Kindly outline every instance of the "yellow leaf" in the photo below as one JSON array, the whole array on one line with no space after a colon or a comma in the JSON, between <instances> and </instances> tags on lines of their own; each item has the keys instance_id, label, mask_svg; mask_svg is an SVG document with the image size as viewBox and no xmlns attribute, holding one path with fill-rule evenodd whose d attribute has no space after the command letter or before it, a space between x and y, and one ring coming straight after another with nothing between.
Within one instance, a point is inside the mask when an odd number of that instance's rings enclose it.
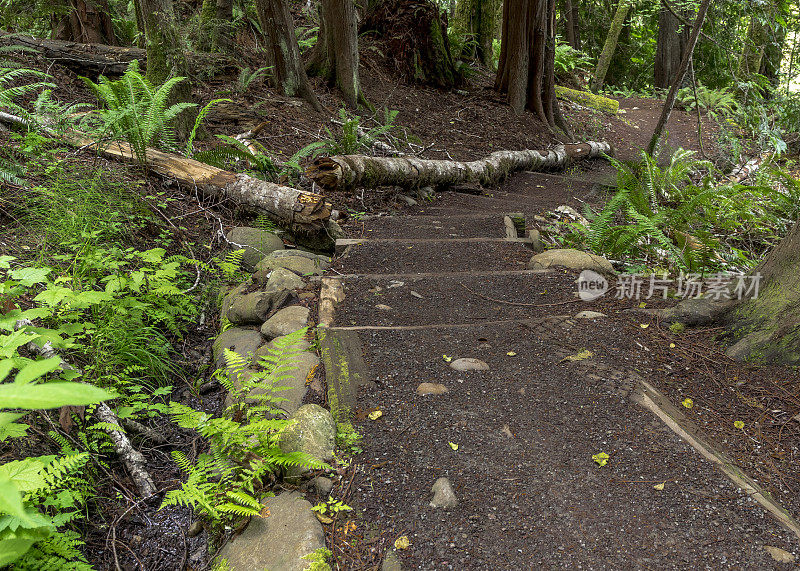
<instances>
[{"instance_id":1,"label":"yellow leaf","mask_svg":"<svg viewBox=\"0 0 800 571\"><path fill-rule=\"evenodd\" d=\"M448 356L445 354L443 354L442 357L444 361L449 363L450 362L452 361L452 357Z\"/></svg>"},{"instance_id":2,"label":"yellow leaf","mask_svg":"<svg viewBox=\"0 0 800 571\"><path fill-rule=\"evenodd\" d=\"M602 452L592 456L592 459L601 467L605 466L608 462L610 456L606 453Z\"/></svg>"},{"instance_id":3,"label":"yellow leaf","mask_svg":"<svg viewBox=\"0 0 800 571\"><path fill-rule=\"evenodd\" d=\"M368 414L368 418L373 421L374 421L380 418L383 414L384 413L380 410L376 410Z\"/></svg>"},{"instance_id":4,"label":"yellow leaf","mask_svg":"<svg viewBox=\"0 0 800 571\"><path fill-rule=\"evenodd\" d=\"M681 403L685 408L690 409L693 407L693 400L690 398L686 398Z\"/></svg>"},{"instance_id":5,"label":"yellow leaf","mask_svg":"<svg viewBox=\"0 0 800 571\"><path fill-rule=\"evenodd\" d=\"M639 304L639 308L645 308L647 304L645 303L647 302L640 302Z\"/></svg>"},{"instance_id":6,"label":"yellow leaf","mask_svg":"<svg viewBox=\"0 0 800 571\"><path fill-rule=\"evenodd\" d=\"M743 429L745 425L743 421L740 421L738 420L733 423L735 428L739 429Z\"/></svg>"},{"instance_id":7,"label":"yellow leaf","mask_svg":"<svg viewBox=\"0 0 800 571\"><path fill-rule=\"evenodd\" d=\"M640 327L643 329L645 329L649 327L649 324L640 324Z\"/></svg>"},{"instance_id":8,"label":"yellow leaf","mask_svg":"<svg viewBox=\"0 0 800 571\"><path fill-rule=\"evenodd\" d=\"M577 353L578 354L568 356L560 360L559 362L572 361L579 361L587 359L595 355L591 351L584 349Z\"/></svg>"},{"instance_id":9,"label":"yellow leaf","mask_svg":"<svg viewBox=\"0 0 800 571\"><path fill-rule=\"evenodd\" d=\"M517 353L513 351L509 351L508 353L507 351L507 356L511 356L512 357L517 355Z\"/></svg>"},{"instance_id":10,"label":"yellow leaf","mask_svg":"<svg viewBox=\"0 0 800 571\"><path fill-rule=\"evenodd\" d=\"M396 549L400 550L404 550L409 548L411 544L410 539L405 535L400 537L395 541L394 545Z\"/></svg>"},{"instance_id":11,"label":"yellow leaf","mask_svg":"<svg viewBox=\"0 0 800 571\"><path fill-rule=\"evenodd\" d=\"M656 484L652 487L656 490L660 491L664 490L665 484L666 483L659 483L661 484Z\"/></svg>"},{"instance_id":12,"label":"yellow leaf","mask_svg":"<svg viewBox=\"0 0 800 571\"><path fill-rule=\"evenodd\" d=\"M452 442L448 442L449 446L455 451L458 450L459 446L458 444Z\"/></svg>"},{"instance_id":13,"label":"yellow leaf","mask_svg":"<svg viewBox=\"0 0 800 571\"><path fill-rule=\"evenodd\" d=\"M318 512L314 512L317 518L320 522L324 524L328 524L333 523L334 520L323 515Z\"/></svg>"},{"instance_id":14,"label":"yellow leaf","mask_svg":"<svg viewBox=\"0 0 800 571\"><path fill-rule=\"evenodd\" d=\"M674 343L670 343L669 347L671 348L675 348L676 346L676 344Z\"/></svg>"}]
</instances>

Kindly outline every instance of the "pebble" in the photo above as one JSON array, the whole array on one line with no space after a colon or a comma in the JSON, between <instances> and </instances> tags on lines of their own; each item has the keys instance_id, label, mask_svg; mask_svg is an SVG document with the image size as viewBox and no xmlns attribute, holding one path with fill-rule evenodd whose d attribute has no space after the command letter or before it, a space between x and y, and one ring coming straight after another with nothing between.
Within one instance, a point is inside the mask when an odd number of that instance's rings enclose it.
<instances>
[{"instance_id":1,"label":"pebble","mask_svg":"<svg viewBox=\"0 0 800 571\"><path fill-rule=\"evenodd\" d=\"M421 383L416 390L417 394L422 396L427 395L440 395L448 392L448 388L445 385L436 383Z\"/></svg>"},{"instance_id":2,"label":"pebble","mask_svg":"<svg viewBox=\"0 0 800 571\"><path fill-rule=\"evenodd\" d=\"M412 296L423 300L424 296L417 292L412 290L410 293Z\"/></svg>"},{"instance_id":3,"label":"pebble","mask_svg":"<svg viewBox=\"0 0 800 571\"><path fill-rule=\"evenodd\" d=\"M383 304L379 304L374 307L377 309L383 311L388 311L392 309L392 307L388 305Z\"/></svg>"},{"instance_id":4,"label":"pebble","mask_svg":"<svg viewBox=\"0 0 800 571\"><path fill-rule=\"evenodd\" d=\"M489 370L489 365L480 359L472 358L461 358L451 362L450 367L456 370L461 371Z\"/></svg>"},{"instance_id":5,"label":"pebble","mask_svg":"<svg viewBox=\"0 0 800 571\"><path fill-rule=\"evenodd\" d=\"M436 480L431 490L434 494L433 500L430 502L430 506L436 508L451 508L457 506L458 502L451 484L447 478L442 477Z\"/></svg>"},{"instance_id":6,"label":"pebble","mask_svg":"<svg viewBox=\"0 0 800 571\"><path fill-rule=\"evenodd\" d=\"M204 527L201 521L197 520L191 524L186 533L187 537L194 537L198 535L203 531Z\"/></svg>"},{"instance_id":7,"label":"pebble","mask_svg":"<svg viewBox=\"0 0 800 571\"><path fill-rule=\"evenodd\" d=\"M605 317L607 315L600 312L598 312L588 310L584 310L576 314L574 317L578 319L593 319Z\"/></svg>"}]
</instances>

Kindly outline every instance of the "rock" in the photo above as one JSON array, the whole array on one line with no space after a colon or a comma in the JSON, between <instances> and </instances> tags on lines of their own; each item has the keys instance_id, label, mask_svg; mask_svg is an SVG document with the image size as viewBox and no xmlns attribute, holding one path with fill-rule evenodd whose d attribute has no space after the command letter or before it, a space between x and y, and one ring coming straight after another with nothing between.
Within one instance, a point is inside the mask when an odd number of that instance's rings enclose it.
<instances>
[{"instance_id":1,"label":"rock","mask_svg":"<svg viewBox=\"0 0 800 571\"><path fill-rule=\"evenodd\" d=\"M426 186L421 188L417 190L417 194L420 200L426 201L435 199L435 192L434 188L430 186Z\"/></svg>"},{"instance_id":2,"label":"rock","mask_svg":"<svg viewBox=\"0 0 800 571\"><path fill-rule=\"evenodd\" d=\"M243 532L225 544L218 554L217 561L226 560L231 571L251 571L257 569L267 569L285 571L304 571L309 565L309 561L301 558L325 546L325 539L322 526L311 510L311 504L297 492L285 492L276 497L267 498L263 503L269 513L269 517L253 517Z\"/></svg>"},{"instance_id":3,"label":"rock","mask_svg":"<svg viewBox=\"0 0 800 571\"><path fill-rule=\"evenodd\" d=\"M263 341L261 334L256 330L235 327L231 327L219 335L213 344L213 352L216 368L221 368L225 366L224 349L230 349L244 357L255 352Z\"/></svg>"},{"instance_id":4,"label":"rock","mask_svg":"<svg viewBox=\"0 0 800 571\"><path fill-rule=\"evenodd\" d=\"M265 281L265 275L273 270L277 268L282 268L287 269L300 276L315 275L321 275L330 265L326 257L316 255L303 252L301 253L305 255L298 255L296 250L283 250L269 255L262 259L255 267L256 271L254 279L261 282ZM276 256L279 253L284 255Z\"/></svg>"},{"instance_id":5,"label":"rock","mask_svg":"<svg viewBox=\"0 0 800 571\"><path fill-rule=\"evenodd\" d=\"M314 252L332 252L335 248L335 240L346 237L344 232L339 224L332 220L325 221L325 228L318 232L311 234L303 233L295 235L295 239L298 244Z\"/></svg>"},{"instance_id":6,"label":"rock","mask_svg":"<svg viewBox=\"0 0 800 571\"><path fill-rule=\"evenodd\" d=\"M238 289L224 298L223 303L223 309L225 317L233 324L252 324L263 323L267 315L279 308L285 303L290 293L288 289L279 289L270 291L257 291L245 294L237 293Z\"/></svg>"},{"instance_id":7,"label":"rock","mask_svg":"<svg viewBox=\"0 0 800 571\"><path fill-rule=\"evenodd\" d=\"M436 508L444 508L446 509L456 507L458 502L451 484L447 478L442 477L436 480L431 490L434 494L433 500L430 502L430 506Z\"/></svg>"},{"instance_id":8,"label":"rock","mask_svg":"<svg viewBox=\"0 0 800 571\"><path fill-rule=\"evenodd\" d=\"M427 395L440 395L448 392L448 388L444 384L430 383L422 383L417 387L416 392L417 394L422 396Z\"/></svg>"},{"instance_id":9,"label":"rock","mask_svg":"<svg viewBox=\"0 0 800 571\"><path fill-rule=\"evenodd\" d=\"M511 238L518 238L519 234L516 226L513 219L509 216L505 215L503 219L506 233L506 237Z\"/></svg>"},{"instance_id":10,"label":"rock","mask_svg":"<svg viewBox=\"0 0 800 571\"><path fill-rule=\"evenodd\" d=\"M195 537L203 531L204 527L202 521L196 519L189 527L186 533L187 537Z\"/></svg>"},{"instance_id":11,"label":"rock","mask_svg":"<svg viewBox=\"0 0 800 571\"><path fill-rule=\"evenodd\" d=\"M305 287L305 282L298 276L289 269L280 267L272 269L263 290L268 292L289 290L289 291ZM266 272L260 275L266 279ZM260 274L256 273L254 279Z\"/></svg>"},{"instance_id":12,"label":"rock","mask_svg":"<svg viewBox=\"0 0 800 571\"><path fill-rule=\"evenodd\" d=\"M777 547L765 545L764 548L775 561L782 563L793 563L796 558L793 554L787 551Z\"/></svg>"},{"instance_id":13,"label":"rock","mask_svg":"<svg viewBox=\"0 0 800 571\"><path fill-rule=\"evenodd\" d=\"M230 247L236 249L243 249L242 266L249 271L253 271L257 263L266 255L276 250L282 250L284 247L283 242L276 234L256 228L244 227L239 227L231 230L227 235L227 240L231 243Z\"/></svg>"},{"instance_id":14,"label":"rock","mask_svg":"<svg viewBox=\"0 0 800 571\"><path fill-rule=\"evenodd\" d=\"M407 195L401 194L397 196L399 197L398 198L403 201L409 206L415 206L419 203L415 199Z\"/></svg>"},{"instance_id":15,"label":"rock","mask_svg":"<svg viewBox=\"0 0 800 571\"><path fill-rule=\"evenodd\" d=\"M333 458L336 432L336 425L332 415L329 411L316 404L307 404L300 407L290 418L296 422L282 433L280 444L281 449L286 453L298 451L304 452L321 461L327 461ZM298 466L285 467L286 477L290 479L295 479L308 470L308 467Z\"/></svg>"},{"instance_id":16,"label":"rock","mask_svg":"<svg viewBox=\"0 0 800 571\"><path fill-rule=\"evenodd\" d=\"M424 296L421 294L415 291L411 290L410 293L410 295L416 298L420 299L424 299Z\"/></svg>"},{"instance_id":17,"label":"rock","mask_svg":"<svg viewBox=\"0 0 800 571\"><path fill-rule=\"evenodd\" d=\"M333 481L329 478L322 476L317 476L311 480L310 485L316 492L318 496L323 497L327 497L330 493L333 485Z\"/></svg>"},{"instance_id":18,"label":"rock","mask_svg":"<svg viewBox=\"0 0 800 571\"><path fill-rule=\"evenodd\" d=\"M606 317L606 315L602 313L588 310L584 310L576 314L573 318L584 319L594 319Z\"/></svg>"},{"instance_id":19,"label":"rock","mask_svg":"<svg viewBox=\"0 0 800 571\"><path fill-rule=\"evenodd\" d=\"M374 307L377 309L383 311L388 311L392 309L391 306L383 304L379 304Z\"/></svg>"},{"instance_id":20,"label":"rock","mask_svg":"<svg viewBox=\"0 0 800 571\"><path fill-rule=\"evenodd\" d=\"M544 246L541 240L541 232L537 229L528 229L527 232L527 236L530 241L530 246L533 251L537 253L542 253L544 250Z\"/></svg>"},{"instance_id":21,"label":"rock","mask_svg":"<svg viewBox=\"0 0 800 571\"><path fill-rule=\"evenodd\" d=\"M734 300L715 300L710 297L703 297L701 298L688 298L683 300L672 308L664 309L661 315L664 321L671 322L680 322L690 326L700 326L712 323L721 315L733 306Z\"/></svg>"},{"instance_id":22,"label":"rock","mask_svg":"<svg viewBox=\"0 0 800 571\"><path fill-rule=\"evenodd\" d=\"M600 256L586 252L573 249L553 249L534 255L528 263L528 269L546 269L555 266L561 266L576 270L592 270L606 274L614 274L616 273L608 260Z\"/></svg>"},{"instance_id":23,"label":"rock","mask_svg":"<svg viewBox=\"0 0 800 571\"><path fill-rule=\"evenodd\" d=\"M306 340L301 340L293 347L297 352L291 356L291 367L282 373L287 376L277 384L287 388L276 392L277 396L287 399L276 404L277 407L286 412L288 416L294 413L300 407L308 389L306 382L311 371L320 364L319 357L314 353L307 351L310 345ZM275 346L277 339L257 349L254 354L252 366L257 369L261 368L260 363L261 357L268 354L270 349ZM253 389L252 394L261 389Z\"/></svg>"},{"instance_id":24,"label":"rock","mask_svg":"<svg viewBox=\"0 0 800 571\"><path fill-rule=\"evenodd\" d=\"M385 553L383 562L381 566L381 571L402 571L402 567L396 553L392 548Z\"/></svg>"},{"instance_id":25,"label":"rock","mask_svg":"<svg viewBox=\"0 0 800 571\"><path fill-rule=\"evenodd\" d=\"M268 339L290 334L306 326L311 311L307 308L302 306L290 306L280 310L267 320L261 327L261 333Z\"/></svg>"},{"instance_id":26,"label":"rock","mask_svg":"<svg viewBox=\"0 0 800 571\"><path fill-rule=\"evenodd\" d=\"M490 370L488 364L479 359L473 358L461 358L451 362L450 367L458 371Z\"/></svg>"}]
</instances>

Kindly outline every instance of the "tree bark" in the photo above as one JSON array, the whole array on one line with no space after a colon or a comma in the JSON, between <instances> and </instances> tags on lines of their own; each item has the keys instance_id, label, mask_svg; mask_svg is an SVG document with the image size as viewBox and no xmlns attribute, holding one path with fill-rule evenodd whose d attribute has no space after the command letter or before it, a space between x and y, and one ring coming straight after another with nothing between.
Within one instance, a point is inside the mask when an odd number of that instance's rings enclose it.
<instances>
[{"instance_id":1,"label":"tree bark","mask_svg":"<svg viewBox=\"0 0 800 571\"><path fill-rule=\"evenodd\" d=\"M464 0L458 3L453 24L457 31L465 36L467 40L460 56L462 60L476 60L487 66L493 65L493 53L492 44L496 27L496 14L499 4L494 0Z\"/></svg>"},{"instance_id":2,"label":"tree bark","mask_svg":"<svg viewBox=\"0 0 800 571\"><path fill-rule=\"evenodd\" d=\"M256 7L260 24L267 34L267 65L272 66L272 77L276 88L284 95L288 97L300 96L311 104L316 111L321 111L322 108L310 85L300 57L300 52L296 37L292 18L286 0L256 0Z\"/></svg>"},{"instance_id":3,"label":"tree bark","mask_svg":"<svg viewBox=\"0 0 800 571\"><path fill-rule=\"evenodd\" d=\"M573 49L580 50L581 46L579 20L579 15L578 2L573 4L572 0L565 0L564 5L564 13L565 31L567 42Z\"/></svg>"},{"instance_id":4,"label":"tree bark","mask_svg":"<svg viewBox=\"0 0 800 571\"><path fill-rule=\"evenodd\" d=\"M337 156L316 159L306 172L307 176L325 190L347 190L357 187L401 186L408 187L443 186L462 184L480 184L486 186L494 185L514 171L553 169L562 168L574 160L593 158L612 153L612 147L606 142L589 142L581 144L564 145L549 151L526 150L520 151L498 151L481 160L469 162L418 159L413 157L373 157L358 155Z\"/></svg>"},{"instance_id":5,"label":"tree bark","mask_svg":"<svg viewBox=\"0 0 800 571\"><path fill-rule=\"evenodd\" d=\"M693 29L680 66L675 75L661 114L648 147L647 152L652 155L654 154L657 146L670 115L674 105L678 90L682 82L687 70L711 0L702 0L697 14Z\"/></svg>"},{"instance_id":6,"label":"tree bark","mask_svg":"<svg viewBox=\"0 0 800 571\"><path fill-rule=\"evenodd\" d=\"M528 110L534 113L551 129L560 128L569 134L568 129L560 113L555 93L554 61L555 55L555 0L507 0L504 2L500 61L495 82L495 89L507 94L509 104L516 114Z\"/></svg>"},{"instance_id":7,"label":"tree bark","mask_svg":"<svg viewBox=\"0 0 800 571\"><path fill-rule=\"evenodd\" d=\"M233 46L233 0L216 0L216 20L215 25L212 29L212 50L216 52L230 52Z\"/></svg>"},{"instance_id":8,"label":"tree bark","mask_svg":"<svg viewBox=\"0 0 800 571\"><path fill-rule=\"evenodd\" d=\"M620 33L624 24L631 6L630 0L620 0L599 58L591 86L592 91L596 92L603 88L606 75L610 66L619 38Z\"/></svg>"},{"instance_id":9,"label":"tree bark","mask_svg":"<svg viewBox=\"0 0 800 571\"><path fill-rule=\"evenodd\" d=\"M322 77L339 88L347 105L355 109L361 96L358 71L359 60L357 36L357 23L355 7L353 0L322 0L320 11L320 27L318 37L309 67L309 72Z\"/></svg>"},{"instance_id":10,"label":"tree bark","mask_svg":"<svg viewBox=\"0 0 800 571\"><path fill-rule=\"evenodd\" d=\"M754 74L759 72L761 68L761 64L764 54L766 46L769 40L769 31L764 23L754 14L749 23L747 37L739 60L738 71L738 76L743 79L748 79Z\"/></svg>"},{"instance_id":11,"label":"tree bark","mask_svg":"<svg viewBox=\"0 0 800 571\"><path fill-rule=\"evenodd\" d=\"M107 0L69 0L66 14L60 14L54 17L52 39L85 43L98 43L112 45L116 43L110 12Z\"/></svg>"},{"instance_id":12,"label":"tree bark","mask_svg":"<svg viewBox=\"0 0 800 571\"><path fill-rule=\"evenodd\" d=\"M668 88L678 69L683 58L689 38L690 30L688 26L684 26L670 10L662 6L659 14L657 43L654 70L654 83L655 87L664 89Z\"/></svg>"}]
</instances>

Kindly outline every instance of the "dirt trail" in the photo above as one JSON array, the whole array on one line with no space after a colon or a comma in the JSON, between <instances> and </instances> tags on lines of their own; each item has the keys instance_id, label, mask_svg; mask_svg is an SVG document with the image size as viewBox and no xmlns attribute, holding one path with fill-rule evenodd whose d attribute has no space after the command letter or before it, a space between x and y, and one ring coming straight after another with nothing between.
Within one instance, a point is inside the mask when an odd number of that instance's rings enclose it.
<instances>
[{"instance_id":1,"label":"dirt trail","mask_svg":"<svg viewBox=\"0 0 800 571\"><path fill-rule=\"evenodd\" d=\"M774 546L798 554L798 538L769 517L762 508L648 411L630 400L643 350L637 322L627 313L594 320L572 318L578 311L606 309L574 298L576 273L558 269L544 272L525 269L532 252L522 241L505 241L504 212L522 212L529 218L557 206L596 202L610 171L607 164L597 163L577 166L566 174L522 173L482 196L444 192L435 203L414 208L408 217L366 219L352 228L350 237L363 239L349 247L335 267L344 283L346 298L337 308L335 332L358 332L372 386L362 388L355 404L355 427L365 436L346 501L357 510L356 530L333 541L340 561L348 568L374 568L404 534L410 539L410 548L394 552L403 569L782 569L791 565L777 563L763 547ZM460 504L450 509L430 507L432 485L440 476L450 479ZM488 364L489 370L459 372L448 365L448 359L477 358ZM421 397L415 392L420 383L443 383L449 392ZM595 356L575 363L562 359L588 348ZM601 468L591 458L602 451L610 455L609 463ZM375 409L384 413L375 421L367 416Z\"/></svg>"}]
</instances>

